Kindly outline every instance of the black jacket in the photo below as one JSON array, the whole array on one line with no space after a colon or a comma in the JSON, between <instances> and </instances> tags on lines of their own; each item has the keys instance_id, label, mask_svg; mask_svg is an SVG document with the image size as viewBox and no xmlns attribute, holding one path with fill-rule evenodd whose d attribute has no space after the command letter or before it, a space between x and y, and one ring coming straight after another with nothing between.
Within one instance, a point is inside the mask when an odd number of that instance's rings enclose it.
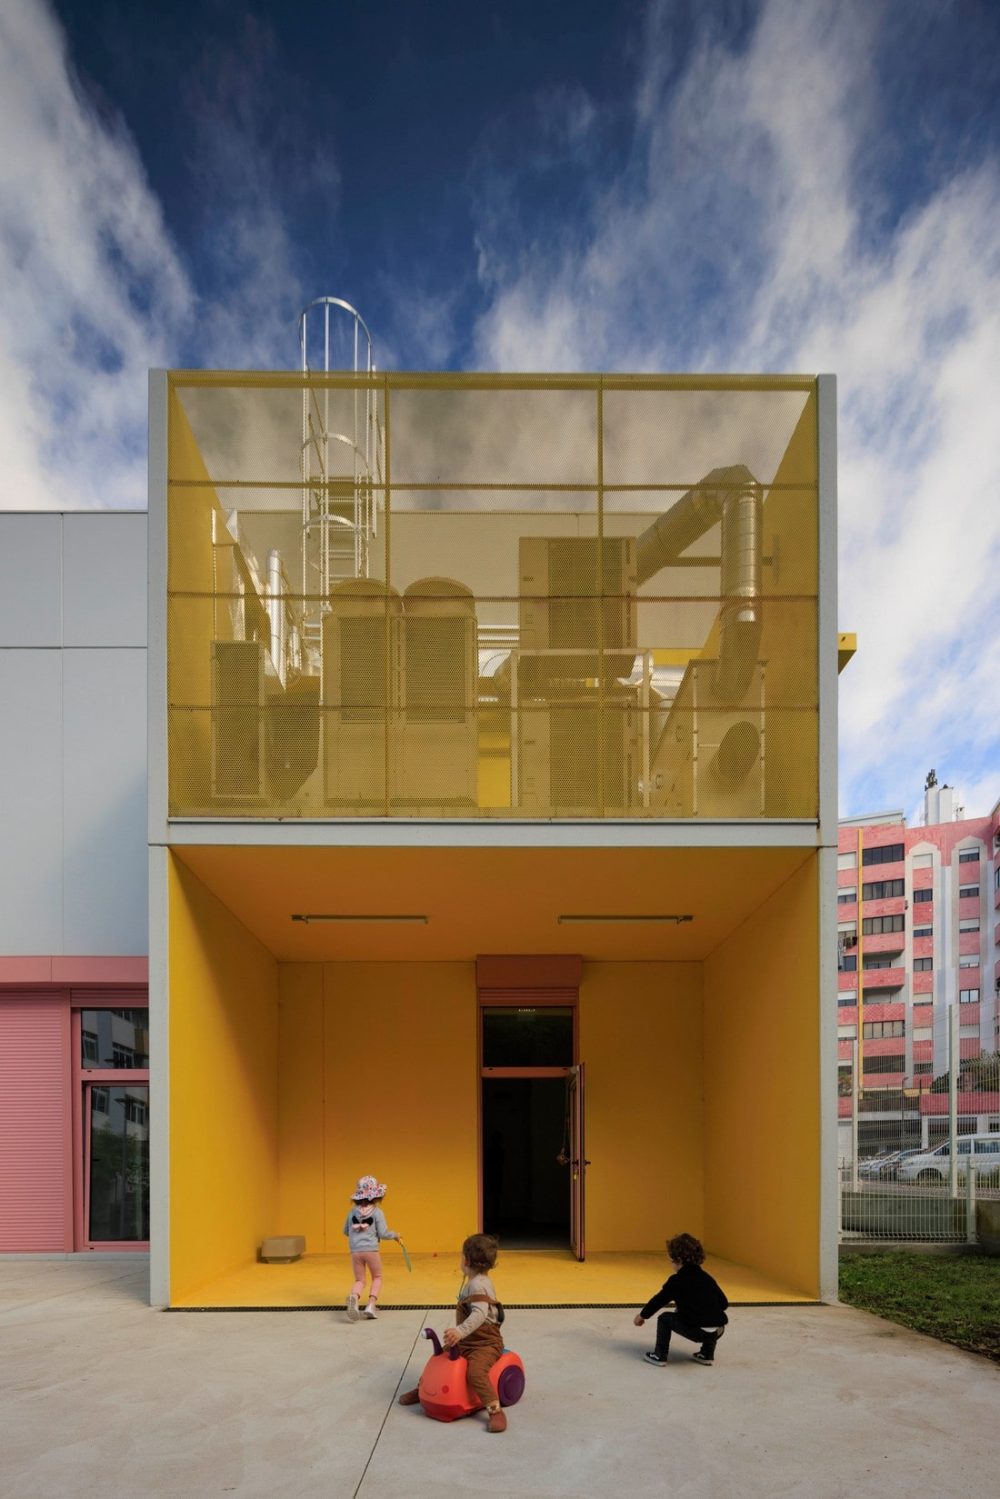
<instances>
[{"instance_id":1,"label":"black jacket","mask_svg":"<svg viewBox=\"0 0 1000 1499\"><path fill-rule=\"evenodd\" d=\"M641 1310L640 1314L645 1321L670 1303L676 1303L678 1320L698 1328L723 1326L729 1321L726 1312L728 1300L716 1280L699 1266L689 1263L681 1266Z\"/></svg>"}]
</instances>

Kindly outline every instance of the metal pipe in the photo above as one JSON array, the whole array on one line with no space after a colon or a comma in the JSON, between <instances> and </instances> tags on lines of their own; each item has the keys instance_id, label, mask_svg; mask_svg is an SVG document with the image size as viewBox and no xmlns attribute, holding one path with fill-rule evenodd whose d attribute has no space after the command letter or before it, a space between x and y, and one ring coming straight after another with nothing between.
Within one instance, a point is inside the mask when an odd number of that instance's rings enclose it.
<instances>
[{"instance_id":1,"label":"metal pipe","mask_svg":"<svg viewBox=\"0 0 1000 1499\"><path fill-rule=\"evenodd\" d=\"M286 676L285 601L285 585L280 551L275 549L268 552L267 569L267 608L270 624L270 654L276 673L284 687Z\"/></svg>"},{"instance_id":2,"label":"metal pipe","mask_svg":"<svg viewBox=\"0 0 1000 1499\"><path fill-rule=\"evenodd\" d=\"M761 599L763 507L762 487L743 464L713 470L637 538L637 580L641 584L665 567L675 564L689 545L722 521L720 590L722 602L720 622L719 658L714 685L718 698L732 703L744 695L758 657L762 625Z\"/></svg>"}]
</instances>

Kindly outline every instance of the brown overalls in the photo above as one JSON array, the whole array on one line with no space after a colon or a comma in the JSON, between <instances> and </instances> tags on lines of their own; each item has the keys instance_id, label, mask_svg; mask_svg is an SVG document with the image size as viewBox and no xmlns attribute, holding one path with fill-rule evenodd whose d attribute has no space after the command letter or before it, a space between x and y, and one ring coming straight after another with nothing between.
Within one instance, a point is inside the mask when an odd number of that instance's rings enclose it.
<instances>
[{"instance_id":1,"label":"brown overalls","mask_svg":"<svg viewBox=\"0 0 1000 1499\"><path fill-rule=\"evenodd\" d=\"M497 1393L489 1379L489 1371L502 1354L504 1345L501 1329L496 1323L486 1321L462 1338L457 1346L460 1353L467 1358L467 1386L481 1401L484 1407L498 1402ZM498 1304L485 1295L475 1294L458 1301L456 1311L456 1325L464 1321L471 1311L471 1303L486 1302L494 1306Z\"/></svg>"}]
</instances>

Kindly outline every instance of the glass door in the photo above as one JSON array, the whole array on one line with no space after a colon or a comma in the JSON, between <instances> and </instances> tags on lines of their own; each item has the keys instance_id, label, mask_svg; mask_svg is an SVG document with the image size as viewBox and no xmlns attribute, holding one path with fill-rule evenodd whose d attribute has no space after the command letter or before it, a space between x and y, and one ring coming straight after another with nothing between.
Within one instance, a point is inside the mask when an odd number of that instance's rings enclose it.
<instances>
[{"instance_id":1,"label":"glass door","mask_svg":"<svg viewBox=\"0 0 1000 1499\"><path fill-rule=\"evenodd\" d=\"M148 1084L130 1083L120 1086L102 1083L85 1085L85 1192L84 1215L88 1246L148 1243L149 1235L149 1161Z\"/></svg>"},{"instance_id":2,"label":"glass door","mask_svg":"<svg viewBox=\"0 0 1000 1499\"><path fill-rule=\"evenodd\" d=\"M107 1007L78 1010L73 1017L77 1057L76 1126L76 1248L81 1249L142 1249L149 1243L149 1123L148 1010L144 1007Z\"/></svg>"}]
</instances>

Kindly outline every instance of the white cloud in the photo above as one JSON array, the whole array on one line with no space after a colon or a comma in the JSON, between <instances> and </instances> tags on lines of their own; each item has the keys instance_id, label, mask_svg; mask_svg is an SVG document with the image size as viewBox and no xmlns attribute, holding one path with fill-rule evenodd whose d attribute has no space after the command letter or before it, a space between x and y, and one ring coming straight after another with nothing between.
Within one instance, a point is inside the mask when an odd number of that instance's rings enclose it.
<instances>
[{"instance_id":1,"label":"white cloud","mask_svg":"<svg viewBox=\"0 0 1000 1499\"><path fill-rule=\"evenodd\" d=\"M840 377L840 620L859 634L859 653L842 679L842 806L849 813L908 800L930 765L948 763L949 780L979 786L999 757L1000 425L996 419L996 372L1000 365L1000 163L983 160L941 186L882 242L866 231L881 207L864 185L877 96L878 7L767 0L742 52L706 30L679 79L669 74L671 8L652 5L634 111L634 163L619 181L592 184L589 231L575 247L506 242L498 215L484 215L480 262L489 266L491 301L476 330L476 354L488 368L832 369Z\"/></svg>"},{"instance_id":2,"label":"white cloud","mask_svg":"<svg viewBox=\"0 0 1000 1499\"><path fill-rule=\"evenodd\" d=\"M141 507L145 502L146 369L170 361L175 336L191 314L192 291L130 140L118 121L102 122L83 97L68 65L62 33L46 8L32 0L8 0L0 10L0 285L0 450L4 455L1 503L5 508Z\"/></svg>"}]
</instances>

